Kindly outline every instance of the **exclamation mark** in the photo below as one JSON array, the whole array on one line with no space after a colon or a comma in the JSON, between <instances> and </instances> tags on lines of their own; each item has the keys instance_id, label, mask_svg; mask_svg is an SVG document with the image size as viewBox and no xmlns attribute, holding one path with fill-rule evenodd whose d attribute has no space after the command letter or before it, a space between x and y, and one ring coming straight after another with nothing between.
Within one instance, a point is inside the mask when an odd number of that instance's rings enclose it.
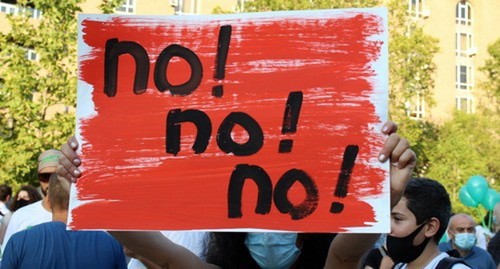
<instances>
[{"instance_id":1,"label":"exclamation mark","mask_svg":"<svg viewBox=\"0 0 500 269\"><path fill-rule=\"evenodd\" d=\"M287 101L283 119L283 123L281 133L286 134L295 133L297 129L297 125L300 113L303 97L303 93L299 91L297 92L290 92ZM279 153L287 153L291 152L293 145L293 140L289 139L285 139L280 141L279 148Z\"/></svg>"},{"instance_id":2,"label":"exclamation mark","mask_svg":"<svg viewBox=\"0 0 500 269\"><path fill-rule=\"evenodd\" d=\"M348 186L352 172L359 149L358 145L348 145L345 150L344 153L341 169L336 187L334 194L335 197L346 198L348 190ZM344 204L337 202L332 202L330 210L331 213L341 213L344 208Z\"/></svg>"},{"instance_id":3,"label":"exclamation mark","mask_svg":"<svg viewBox=\"0 0 500 269\"><path fill-rule=\"evenodd\" d=\"M230 42L232 28L231 25L224 25L220 27L219 34L217 52L214 69L215 69L214 78L216 81L221 80L225 78L225 69ZM212 95L218 98L222 97L223 93L223 85L218 85L213 87L212 91Z\"/></svg>"}]
</instances>

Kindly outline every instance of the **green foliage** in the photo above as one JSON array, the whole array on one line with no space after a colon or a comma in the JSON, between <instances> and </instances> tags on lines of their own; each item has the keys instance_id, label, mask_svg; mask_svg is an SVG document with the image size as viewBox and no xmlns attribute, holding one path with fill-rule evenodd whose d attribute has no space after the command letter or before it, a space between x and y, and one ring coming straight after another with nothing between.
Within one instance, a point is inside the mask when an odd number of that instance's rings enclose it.
<instances>
[{"instance_id":1,"label":"green foliage","mask_svg":"<svg viewBox=\"0 0 500 269\"><path fill-rule=\"evenodd\" d=\"M81 11L78 5L84 0L31 0L16 1L20 7L34 7L43 13L41 20L30 19L30 9L25 9L24 13L7 16L11 26L10 32L0 34L0 61L4 64L0 69L0 140L0 182L10 184L15 188L27 183L37 185L37 180L36 172L38 155L44 150L50 148L58 148L74 131L74 125L75 119L73 114L67 113L48 115L49 111L56 105L63 107L76 107L76 48L77 29L76 13ZM27 49L31 49L38 54L36 61L26 59ZM9 119L14 119L14 129L5 128ZM118 1L107 1L106 7L112 8Z\"/></svg>"},{"instance_id":2,"label":"green foliage","mask_svg":"<svg viewBox=\"0 0 500 269\"><path fill-rule=\"evenodd\" d=\"M243 12L257 12L274 11L297 10L310 10L323 9L346 8L356 8L377 6L380 1L378 0L358 0L354 1L338 0L292 0L294 1L286 0L255 0L253 1L248 1L243 4L245 4ZM211 12L214 14L222 14L233 13L235 12L224 10L218 6Z\"/></svg>"},{"instance_id":3,"label":"green foliage","mask_svg":"<svg viewBox=\"0 0 500 269\"><path fill-rule=\"evenodd\" d=\"M459 190L466 182L468 178L474 175L481 175L487 178L491 187L498 190L500 187L496 179L498 179L500 172L498 161L500 158L500 144L496 143L492 137L498 137L499 125L492 124L491 119L486 118L478 114L465 114L461 112L455 112L452 119L444 124L440 129L437 135L437 140L433 147L427 149L429 161L429 166L427 176L441 182L446 188L450 194L454 211L467 213L473 215L478 219L482 218L477 210L464 206L458 199L458 194Z\"/></svg>"},{"instance_id":4,"label":"green foliage","mask_svg":"<svg viewBox=\"0 0 500 269\"><path fill-rule=\"evenodd\" d=\"M492 101L494 107L492 112L498 116L500 108L500 39L498 39L488 47L488 51L490 58L486 60L485 65L479 69L486 74L487 80L480 84L485 91L489 101Z\"/></svg>"},{"instance_id":5,"label":"green foliage","mask_svg":"<svg viewBox=\"0 0 500 269\"><path fill-rule=\"evenodd\" d=\"M487 76L487 80L481 83L483 91L485 89L490 105L478 105L478 114L465 114L461 112L455 112L452 119L439 128L434 146L427 148L428 160L428 171L427 176L440 181L446 187L450 194L454 211L467 213L475 217L477 221L481 221L487 211L481 206L475 208L467 207L458 200L458 192L472 175L481 175L487 178L490 187L498 191L500 187L498 180L500 173L500 143L498 143L500 134L499 95L500 83L499 79L500 65L500 40L498 40L488 48L490 57L481 69Z\"/></svg>"},{"instance_id":6,"label":"green foliage","mask_svg":"<svg viewBox=\"0 0 500 269\"><path fill-rule=\"evenodd\" d=\"M422 27L413 19L407 15L407 2L398 0L394 0L389 3L389 27L390 31L389 52L390 63L389 67L390 71L390 96L391 102L390 113L394 120L399 122L406 117L407 103L412 101L417 95L423 98L428 106L432 106L434 103L432 92L434 85L433 75L437 67L433 61L434 55L439 51L438 40L424 33Z\"/></svg>"},{"instance_id":7,"label":"green foliage","mask_svg":"<svg viewBox=\"0 0 500 269\"><path fill-rule=\"evenodd\" d=\"M249 1L245 3L245 12L269 11L290 10L322 9L344 8L363 7L371 7L376 6L380 2L377 0L358 0L354 1L338 0L292 0L294 1L286 0L256 0L254 1Z\"/></svg>"},{"instance_id":8,"label":"green foliage","mask_svg":"<svg viewBox=\"0 0 500 269\"><path fill-rule=\"evenodd\" d=\"M99 7L103 12L105 14L109 14L114 13L115 9L121 5L126 1L124 0L103 0Z\"/></svg>"},{"instance_id":9,"label":"green foliage","mask_svg":"<svg viewBox=\"0 0 500 269\"><path fill-rule=\"evenodd\" d=\"M211 13L214 14L230 14L235 12L231 11L225 10L220 6L219 5L217 6L213 9Z\"/></svg>"},{"instance_id":10,"label":"green foliage","mask_svg":"<svg viewBox=\"0 0 500 269\"><path fill-rule=\"evenodd\" d=\"M418 157L417 165L414 172L415 176L421 177L425 177L429 166L429 155L428 157L429 149L433 148L438 138L437 135L438 127L432 123L426 121L416 120L411 119L407 117L401 117L400 121L398 121L399 128L398 133L400 136L404 137L410 141L411 147Z\"/></svg>"}]
</instances>

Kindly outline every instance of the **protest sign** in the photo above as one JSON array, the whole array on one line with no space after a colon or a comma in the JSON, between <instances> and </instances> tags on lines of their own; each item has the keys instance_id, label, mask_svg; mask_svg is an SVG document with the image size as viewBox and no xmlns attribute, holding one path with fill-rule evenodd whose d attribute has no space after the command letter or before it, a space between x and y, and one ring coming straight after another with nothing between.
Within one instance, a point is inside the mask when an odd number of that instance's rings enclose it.
<instances>
[{"instance_id":1,"label":"protest sign","mask_svg":"<svg viewBox=\"0 0 500 269\"><path fill-rule=\"evenodd\" d=\"M389 207L388 166L376 160L385 138L379 130L387 118L387 17L385 8L366 9L278 12L209 16L149 16L83 15L79 16L79 70L77 120L77 136L80 142L83 176L72 188L70 227L78 229L160 230L240 230L261 229L312 232L389 232Z\"/></svg>"}]
</instances>

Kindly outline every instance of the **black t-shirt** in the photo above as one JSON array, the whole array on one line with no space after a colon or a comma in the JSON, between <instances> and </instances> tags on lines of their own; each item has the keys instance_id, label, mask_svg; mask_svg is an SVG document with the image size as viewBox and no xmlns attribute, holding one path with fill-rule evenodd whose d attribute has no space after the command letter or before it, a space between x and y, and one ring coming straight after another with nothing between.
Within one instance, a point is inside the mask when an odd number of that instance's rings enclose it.
<instances>
[{"instance_id":1,"label":"black t-shirt","mask_svg":"<svg viewBox=\"0 0 500 269\"><path fill-rule=\"evenodd\" d=\"M363 266L369 266L373 268L379 268L383 257L379 250L380 249L375 248L370 251L366 257L365 261Z\"/></svg>"}]
</instances>

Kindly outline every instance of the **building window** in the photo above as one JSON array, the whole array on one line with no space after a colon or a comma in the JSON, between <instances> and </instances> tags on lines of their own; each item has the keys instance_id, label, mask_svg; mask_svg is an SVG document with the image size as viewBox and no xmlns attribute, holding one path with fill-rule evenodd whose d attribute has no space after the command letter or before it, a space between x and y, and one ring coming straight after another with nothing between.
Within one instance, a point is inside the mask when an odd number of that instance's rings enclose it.
<instances>
[{"instance_id":1,"label":"building window","mask_svg":"<svg viewBox=\"0 0 500 269\"><path fill-rule=\"evenodd\" d=\"M198 0L192 0L188 1L182 0L178 0L174 1L171 2L175 2L175 5L171 3L174 8L174 14L177 15L188 14L192 15L199 14L199 7L200 1Z\"/></svg>"},{"instance_id":2,"label":"building window","mask_svg":"<svg viewBox=\"0 0 500 269\"><path fill-rule=\"evenodd\" d=\"M245 10L245 1L247 0L239 0L237 1L236 12L239 13L244 12Z\"/></svg>"},{"instance_id":3,"label":"building window","mask_svg":"<svg viewBox=\"0 0 500 269\"><path fill-rule=\"evenodd\" d=\"M475 55L476 51L473 41L473 36L471 32L457 32L456 35L456 45L455 52L456 56L463 56L461 57L471 56Z\"/></svg>"},{"instance_id":4,"label":"building window","mask_svg":"<svg viewBox=\"0 0 500 269\"><path fill-rule=\"evenodd\" d=\"M408 14L413 17L428 17L430 12L429 11L426 7L425 0L408 0Z\"/></svg>"},{"instance_id":5,"label":"building window","mask_svg":"<svg viewBox=\"0 0 500 269\"><path fill-rule=\"evenodd\" d=\"M116 13L129 14L134 14L135 12L135 0L124 0L122 5L120 7L116 8Z\"/></svg>"},{"instance_id":6,"label":"building window","mask_svg":"<svg viewBox=\"0 0 500 269\"><path fill-rule=\"evenodd\" d=\"M31 15L32 18L36 19L40 19L42 16L42 12L40 10L34 9L30 9Z\"/></svg>"},{"instance_id":7,"label":"building window","mask_svg":"<svg viewBox=\"0 0 500 269\"><path fill-rule=\"evenodd\" d=\"M18 8L17 6L11 4L0 2L0 12L8 14L17 14L19 9Z\"/></svg>"},{"instance_id":8,"label":"building window","mask_svg":"<svg viewBox=\"0 0 500 269\"><path fill-rule=\"evenodd\" d=\"M423 97L418 94L410 101L407 101L405 104L407 115L411 118L418 119L422 119L425 115L425 101Z\"/></svg>"},{"instance_id":9,"label":"building window","mask_svg":"<svg viewBox=\"0 0 500 269\"><path fill-rule=\"evenodd\" d=\"M32 49L27 49L26 52L26 57L28 60L35 61L39 59L38 54Z\"/></svg>"},{"instance_id":10,"label":"building window","mask_svg":"<svg viewBox=\"0 0 500 269\"><path fill-rule=\"evenodd\" d=\"M36 9L32 8L19 8L18 6L6 3L0 2L0 12L4 13L9 14L17 15L22 12L27 12L30 18L39 19L42 17L42 12Z\"/></svg>"},{"instance_id":11,"label":"building window","mask_svg":"<svg viewBox=\"0 0 500 269\"><path fill-rule=\"evenodd\" d=\"M470 65L457 65L456 70L456 89L461 90L472 90L474 82L473 71L473 67Z\"/></svg>"},{"instance_id":12,"label":"building window","mask_svg":"<svg viewBox=\"0 0 500 269\"><path fill-rule=\"evenodd\" d=\"M456 10L456 22L457 24L466 25L471 25L472 23L472 13L470 4L466 1L461 1L457 3Z\"/></svg>"},{"instance_id":13,"label":"building window","mask_svg":"<svg viewBox=\"0 0 500 269\"><path fill-rule=\"evenodd\" d=\"M472 113L473 113L473 101L472 97L457 97L456 100L456 109L469 114Z\"/></svg>"}]
</instances>

